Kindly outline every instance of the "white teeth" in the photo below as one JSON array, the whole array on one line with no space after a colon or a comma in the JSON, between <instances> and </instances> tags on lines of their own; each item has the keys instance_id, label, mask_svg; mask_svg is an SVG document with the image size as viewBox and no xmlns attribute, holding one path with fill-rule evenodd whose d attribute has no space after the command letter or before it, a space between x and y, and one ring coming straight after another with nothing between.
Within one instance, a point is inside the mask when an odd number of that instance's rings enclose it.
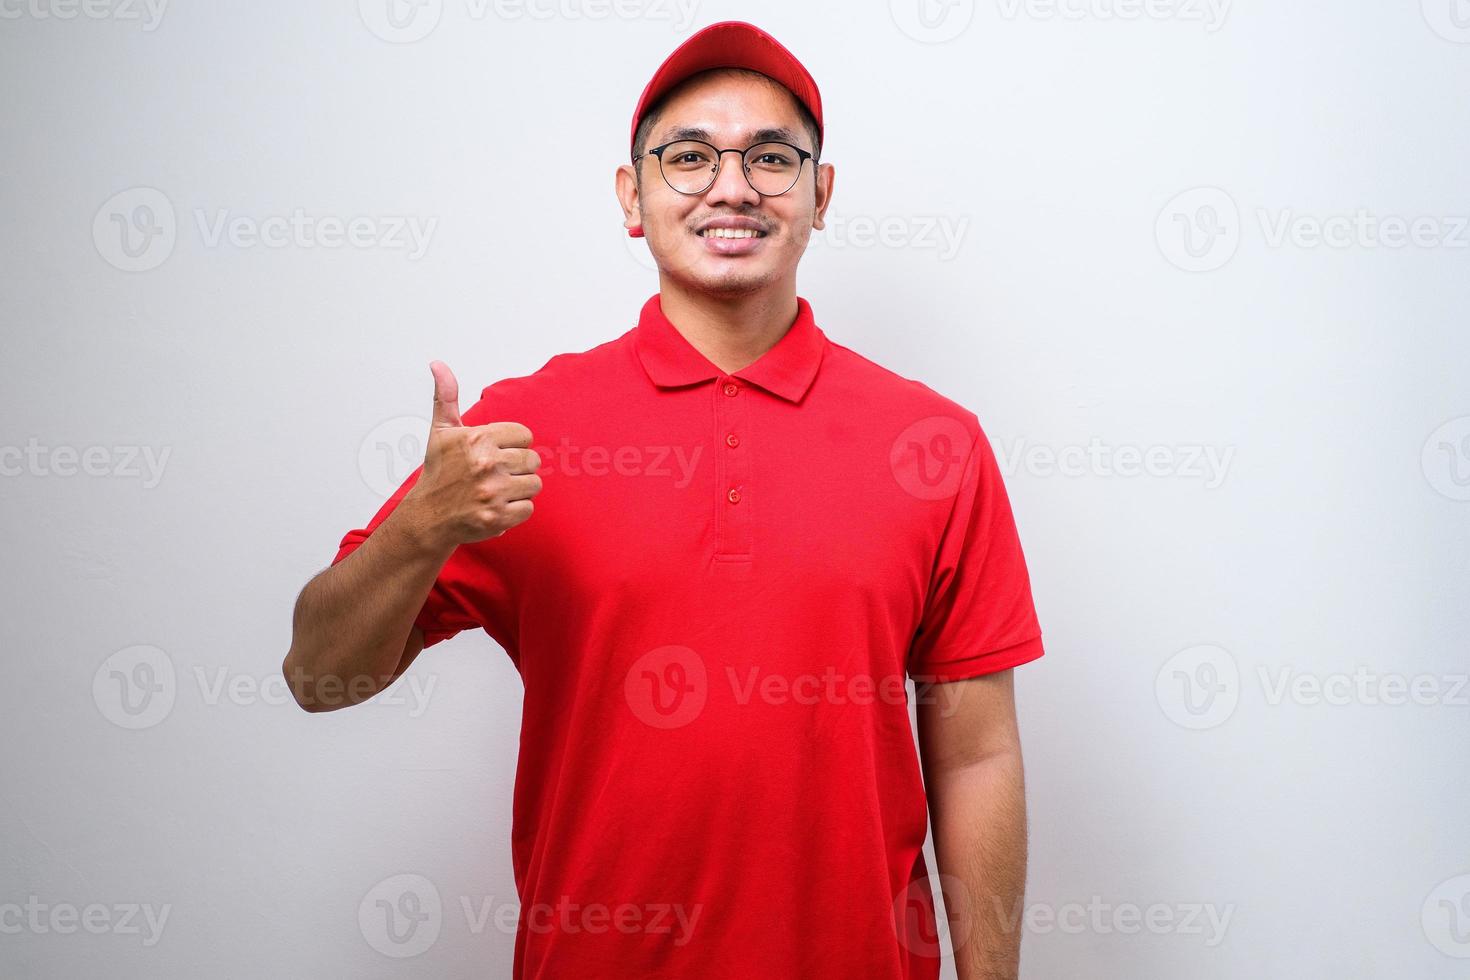
<instances>
[{"instance_id":1,"label":"white teeth","mask_svg":"<svg viewBox=\"0 0 1470 980\"><path fill-rule=\"evenodd\" d=\"M730 238L742 238L759 237L761 233L751 229L710 228L701 233L705 237Z\"/></svg>"}]
</instances>

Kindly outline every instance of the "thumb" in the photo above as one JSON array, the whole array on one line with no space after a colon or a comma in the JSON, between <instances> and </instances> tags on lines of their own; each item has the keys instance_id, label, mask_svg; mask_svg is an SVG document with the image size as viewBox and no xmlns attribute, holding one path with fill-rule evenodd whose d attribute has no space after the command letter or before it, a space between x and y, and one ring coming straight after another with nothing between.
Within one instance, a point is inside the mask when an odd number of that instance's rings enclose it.
<instances>
[{"instance_id":1,"label":"thumb","mask_svg":"<svg viewBox=\"0 0 1470 980\"><path fill-rule=\"evenodd\" d=\"M454 374L444 362L435 360L430 363L430 370L434 377L435 389L431 429L461 427L462 423L458 407L458 385Z\"/></svg>"}]
</instances>

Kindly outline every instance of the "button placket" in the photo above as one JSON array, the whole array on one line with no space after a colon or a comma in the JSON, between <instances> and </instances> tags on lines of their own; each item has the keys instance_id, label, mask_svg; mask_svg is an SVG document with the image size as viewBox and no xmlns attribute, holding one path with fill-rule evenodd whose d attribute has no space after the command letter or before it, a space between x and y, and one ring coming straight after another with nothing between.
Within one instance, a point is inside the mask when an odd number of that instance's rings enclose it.
<instances>
[{"instance_id":1,"label":"button placket","mask_svg":"<svg viewBox=\"0 0 1470 980\"><path fill-rule=\"evenodd\" d=\"M717 433L724 434L720 445L720 480L717 490L717 536L716 555L749 555L753 537L751 516L750 455L746 434L752 391L738 378L727 377L720 380L715 401Z\"/></svg>"}]
</instances>

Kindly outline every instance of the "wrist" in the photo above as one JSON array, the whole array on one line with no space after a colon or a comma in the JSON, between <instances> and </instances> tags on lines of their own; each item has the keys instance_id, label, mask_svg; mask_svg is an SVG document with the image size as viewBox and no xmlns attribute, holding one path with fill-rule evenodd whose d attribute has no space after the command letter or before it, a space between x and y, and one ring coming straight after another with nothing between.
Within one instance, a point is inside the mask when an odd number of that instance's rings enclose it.
<instances>
[{"instance_id":1,"label":"wrist","mask_svg":"<svg viewBox=\"0 0 1470 980\"><path fill-rule=\"evenodd\" d=\"M394 531L401 541L404 548L415 557L440 563L446 561L456 546L454 542L447 539L440 527L410 490L384 522L394 524Z\"/></svg>"}]
</instances>

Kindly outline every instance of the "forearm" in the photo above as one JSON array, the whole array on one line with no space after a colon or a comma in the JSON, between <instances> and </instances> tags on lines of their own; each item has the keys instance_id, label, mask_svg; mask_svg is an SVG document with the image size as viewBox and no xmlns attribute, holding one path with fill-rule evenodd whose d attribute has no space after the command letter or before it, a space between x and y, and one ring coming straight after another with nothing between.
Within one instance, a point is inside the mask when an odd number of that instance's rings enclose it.
<instances>
[{"instance_id":1,"label":"forearm","mask_svg":"<svg viewBox=\"0 0 1470 980\"><path fill-rule=\"evenodd\" d=\"M944 890L958 980L1013 980L1017 979L1027 858L1027 829L1023 768L1019 747L964 765L925 775L939 872L959 886Z\"/></svg>"},{"instance_id":2,"label":"forearm","mask_svg":"<svg viewBox=\"0 0 1470 980\"><path fill-rule=\"evenodd\" d=\"M331 710L360 703L387 686L397 674L415 618L453 547L435 542L407 496L350 555L316 575L301 592L293 611L293 642L283 664L283 672L298 703L309 711Z\"/></svg>"}]
</instances>

